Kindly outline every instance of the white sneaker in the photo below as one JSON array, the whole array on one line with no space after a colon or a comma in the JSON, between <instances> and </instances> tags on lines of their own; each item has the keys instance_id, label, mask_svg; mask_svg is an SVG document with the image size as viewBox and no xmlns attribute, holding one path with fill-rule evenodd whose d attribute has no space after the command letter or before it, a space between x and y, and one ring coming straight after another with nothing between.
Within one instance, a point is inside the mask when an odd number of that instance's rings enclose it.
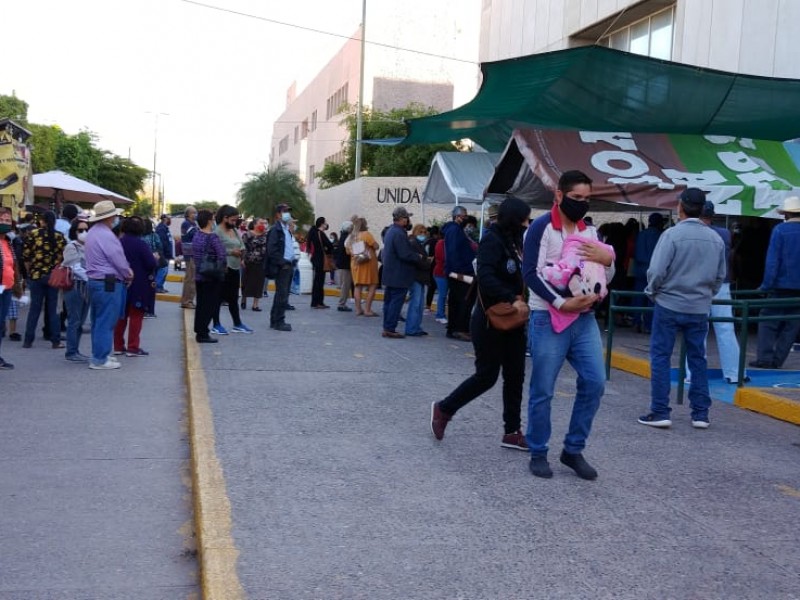
<instances>
[{"instance_id":1,"label":"white sneaker","mask_svg":"<svg viewBox=\"0 0 800 600\"><path fill-rule=\"evenodd\" d=\"M445 318L436 318L435 321L442 324L447 324L448 322L449 321Z\"/></svg>"},{"instance_id":2,"label":"white sneaker","mask_svg":"<svg viewBox=\"0 0 800 600\"><path fill-rule=\"evenodd\" d=\"M692 427L698 429L708 429L710 425L709 421L699 420L692 420Z\"/></svg>"},{"instance_id":3,"label":"white sneaker","mask_svg":"<svg viewBox=\"0 0 800 600\"><path fill-rule=\"evenodd\" d=\"M121 367L121 363L110 360L108 360L102 364L89 363L89 369L98 370L103 370L118 369Z\"/></svg>"}]
</instances>

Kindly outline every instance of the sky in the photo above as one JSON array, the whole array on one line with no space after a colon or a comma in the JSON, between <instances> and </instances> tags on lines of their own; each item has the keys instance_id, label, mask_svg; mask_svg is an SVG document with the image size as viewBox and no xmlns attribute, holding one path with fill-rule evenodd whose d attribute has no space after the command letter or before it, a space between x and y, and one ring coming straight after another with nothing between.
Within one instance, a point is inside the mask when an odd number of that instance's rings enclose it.
<instances>
[{"instance_id":1,"label":"sky","mask_svg":"<svg viewBox=\"0 0 800 600\"><path fill-rule=\"evenodd\" d=\"M284 111L287 88L296 80L299 92L345 42L339 38L205 8L182 0L27 0L16 3L5 30L20 32L15 56L4 61L8 71L0 81L0 94L14 94L29 103L29 122L58 125L71 135L87 128L97 135L99 145L152 171L156 153L156 170L163 178L166 201L172 204L211 200L230 204L249 173L262 170L268 162L273 121ZM355 34L361 20L361 0L203 0L206 4L348 36Z\"/></svg>"}]
</instances>

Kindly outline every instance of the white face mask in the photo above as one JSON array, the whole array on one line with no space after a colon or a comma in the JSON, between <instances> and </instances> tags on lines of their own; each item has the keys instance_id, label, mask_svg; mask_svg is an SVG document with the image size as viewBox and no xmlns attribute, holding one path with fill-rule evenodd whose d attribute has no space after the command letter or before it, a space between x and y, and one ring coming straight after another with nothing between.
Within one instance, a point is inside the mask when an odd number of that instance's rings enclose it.
<instances>
[{"instance_id":1,"label":"white face mask","mask_svg":"<svg viewBox=\"0 0 800 600\"><path fill-rule=\"evenodd\" d=\"M79 241L83 243L86 239L88 235L88 232L79 232L77 235L78 242Z\"/></svg>"},{"instance_id":2,"label":"white face mask","mask_svg":"<svg viewBox=\"0 0 800 600\"><path fill-rule=\"evenodd\" d=\"M283 222L286 223L290 222L291 220L291 213L287 212L283 212L281 216Z\"/></svg>"}]
</instances>

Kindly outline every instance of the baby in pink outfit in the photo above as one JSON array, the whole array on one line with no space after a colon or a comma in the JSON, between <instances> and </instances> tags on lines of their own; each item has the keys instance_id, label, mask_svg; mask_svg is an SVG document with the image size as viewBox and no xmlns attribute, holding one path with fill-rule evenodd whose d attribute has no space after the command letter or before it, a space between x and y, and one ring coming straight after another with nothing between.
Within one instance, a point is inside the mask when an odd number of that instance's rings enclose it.
<instances>
[{"instance_id":1,"label":"baby in pink outfit","mask_svg":"<svg viewBox=\"0 0 800 600\"><path fill-rule=\"evenodd\" d=\"M616 256L612 246L574 234L567 237L563 244L561 257L558 263L545 266L542 272L544 279L553 286L558 293L564 297L574 297L582 295L597 294L598 300L602 300L608 292L605 267L599 263L583 259L580 255L580 249L583 244L592 244L603 248L612 254L612 258ZM579 314L563 312L550 305L549 309L553 330L559 334L578 318Z\"/></svg>"}]
</instances>

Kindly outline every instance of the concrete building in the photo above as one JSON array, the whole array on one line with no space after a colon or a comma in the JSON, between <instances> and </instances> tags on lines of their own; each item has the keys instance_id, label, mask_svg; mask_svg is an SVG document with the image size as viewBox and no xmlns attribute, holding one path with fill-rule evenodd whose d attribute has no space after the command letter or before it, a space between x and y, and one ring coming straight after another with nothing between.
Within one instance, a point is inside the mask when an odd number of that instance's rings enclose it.
<instances>
[{"instance_id":1,"label":"concrete building","mask_svg":"<svg viewBox=\"0 0 800 600\"><path fill-rule=\"evenodd\" d=\"M795 42L800 36L800 3L796 0L482 0L480 61L491 61L597 43L618 49L713 69L772 77L800 78L800 61L796 60Z\"/></svg>"},{"instance_id":2,"label":"concrete building","mask_svg":"<svg viewBox=\"0 0 800 600\"><path fill-rule=\"evenodd\" d=\"M368 5L366 23L366 52L364 68L364 105L383 110L403 107L414 101L444 112L473 98L478 85L478 50L480 15L480 0L462 0L458 2L430 2L423 0L407 0L403 2L373 2ZM360 53L360 27L299 94L295 83L287 91L286 109L274 122L269 165L285 163L296 170L305 184L308 197L318 214L325 214L317 205L317 174L327 161L343 161L344 143L348 136L346 128L340 124L345 116L344 106L357 104L359 94Z\"/></svg>"}]
</instances>

